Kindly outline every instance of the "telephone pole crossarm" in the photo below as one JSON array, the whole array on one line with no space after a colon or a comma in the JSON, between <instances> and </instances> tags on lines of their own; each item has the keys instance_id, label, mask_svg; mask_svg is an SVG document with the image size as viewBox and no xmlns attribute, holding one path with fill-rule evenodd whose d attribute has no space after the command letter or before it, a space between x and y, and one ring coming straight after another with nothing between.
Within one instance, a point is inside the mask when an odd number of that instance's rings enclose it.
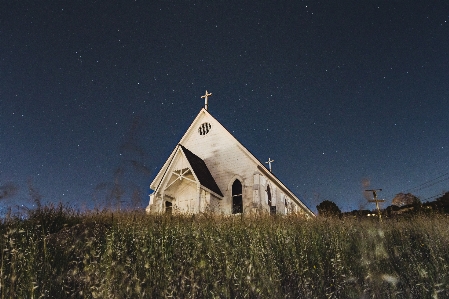
<instances>
[{"instance_id":1,"label":"telephone pole crossarm","mask_svg":"<svg viewBox=\"0 0 449 299\"><path fill-rule=\"evenodd\" d=\"M368 199L368 202L371 203L375 203L376 205L376 209L378 213L379 219L380 222L381 220L381 215L379 203L385 202L385 199L377 199L377 193L378 191L382 191L382 189L367 189L369 190L365 190L365 192L372 192L373 194L373 199Z\"/></svg>"}]
</instances>

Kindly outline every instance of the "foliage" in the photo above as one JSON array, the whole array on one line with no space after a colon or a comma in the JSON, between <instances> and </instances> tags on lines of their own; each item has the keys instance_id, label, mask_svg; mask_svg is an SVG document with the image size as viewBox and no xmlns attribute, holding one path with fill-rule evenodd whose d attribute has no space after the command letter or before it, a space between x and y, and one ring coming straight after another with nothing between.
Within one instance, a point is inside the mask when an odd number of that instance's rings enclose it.
<instances>
[{"instance_id":1,"label":"foliage","mask_svg":"<svg viewBox=\"0 0 449 299\"><path fill-rule=\"evenodd\" d=\"M146 158L146 154L144 150L139 144L140 135L142 132L141 121L141 117L135 117L130 128L129 132L125 135L123 140L119 147L120 161L113 173L112 181L99 183L96 187L94 193L94 199L96 206L113 208L114 209L141 207L143 199L146 203L146 199L144 195L144 190L138 182L143 181L147 182L150 171L145 164Z\"/></svg>"},{"instance_id":2,"label":"foliage","mask_svg":"<svg viewBox=\"0 0 449 299\"><path fill-rule=\"evenodd\" d=\"M437 201L442 202L449 202L449 192L445 192L442 196L437 199Z\"/></svg>"},{"instance_id":3,"label":"foliage","mask_svg":"<svg viewBox=\"0 0 449 299\"><path fill-rule=\"evenodd\" d=\"M14 196L17 192L18 189L17 186L10 182L0 186L0 200L8 198Z\"/></svg>"},{"instance_id":4,"label":"foliage","mask_svg":"<svg viewBox=\"0 0 449 299\"><path fill-rule=\"evenodd\" d=\"M307 221L297 217L261 216L257 217L198 215L193 216L146 215L137 211L121 212L99 211L81 214L60 206L42 208L26 219L16 218L5 219L0 225L0 237L1 257L0 298L245 298L449 298L449 254L446 247L449 242L448 218L440 215L402 219L378 221L353 219L321 218Z\"/></svg>"},{"instance_id":5,"label":"foliage","mask_svg":"<svg viewBox=\"0 0 449 299\"><path fill-rule=\"evenodd\" d=\"M393 199L392 201L392 205L399 206L399 207L409 205L419 206L421 203L420 199L414 195L410 193L405 193L407 194L402 193L398 193Z\"/></svg>"},{"instance_id":6,"label":"foliage","mask_svg":"<svg viewBox=\"0 0 449 299\"><path fill-rule=\"evenodd\" d=\"M325 200L318 205L317 204L318 215L324 217L334 217L339 216L341 215L341 211L339 207L333 202L328 200Z\"/></svg>"}]
</instances>

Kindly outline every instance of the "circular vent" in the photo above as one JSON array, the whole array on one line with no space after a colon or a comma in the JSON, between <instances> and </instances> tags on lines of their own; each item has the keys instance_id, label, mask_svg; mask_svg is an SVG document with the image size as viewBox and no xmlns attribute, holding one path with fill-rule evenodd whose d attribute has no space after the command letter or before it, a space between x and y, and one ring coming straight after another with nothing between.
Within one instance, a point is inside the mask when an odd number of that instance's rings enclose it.
<instances>
[{"instance_id":1,"label":"circular vent","mask_svg":"<svg viewBox=\"0 0 449 299\"><path fill-rule=\"evenodd\" d=\"M199 134L201 135L205 135L209 132L211 128L211 124L206 122L202 124L201 124L199 128L198 129Z\"/></svg>"}]
</instances>

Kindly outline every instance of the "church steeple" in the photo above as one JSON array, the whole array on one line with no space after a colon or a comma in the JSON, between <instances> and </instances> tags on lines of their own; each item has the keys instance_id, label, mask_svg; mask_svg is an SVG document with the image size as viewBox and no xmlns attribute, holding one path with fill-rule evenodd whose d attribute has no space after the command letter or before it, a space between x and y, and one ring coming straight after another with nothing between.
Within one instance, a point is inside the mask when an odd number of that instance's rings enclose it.
<instances>
[{"instance_id":1,"label":"church steeple","mask_svg":"<svg viewBox=\"0 0 449 299\"><path fill-rule=\"evenodd\" d=\"M202 96L200 97L205 99L205 105L204 107L207 112L208 108L208 97L213 95L211 94L213 93L208 93L206 89L206 92L204 96Z\"/></svg>"}]
</instances>

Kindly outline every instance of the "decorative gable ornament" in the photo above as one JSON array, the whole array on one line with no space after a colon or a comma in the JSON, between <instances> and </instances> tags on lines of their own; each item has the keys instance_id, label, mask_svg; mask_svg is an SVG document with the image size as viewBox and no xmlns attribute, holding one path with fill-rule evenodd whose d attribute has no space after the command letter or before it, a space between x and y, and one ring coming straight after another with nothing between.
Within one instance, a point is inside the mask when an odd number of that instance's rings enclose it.
<instances>
[{"instance_id":1,"label":"decorative gable ornament","mask_svg":"<svg viewBox=\"0 0 449 299\"><path fill-rule=\"evenodd\" d=\"M285 214L301 214L308 218L315 216L311 210L298 198L237 140L203 107L151 183L150 188L155 191L150 195L149 205L145 208L147 213L191 213L212 212L222 214L258 213ZM207 105L207 97L212 95L206 92L205 105Z\"/></svg>"},{"instance_id":2,"label":"decorative gable ornament","mask_svg":"<svg viewBox=\"0 0 449 299\"><path fill-rule=\"evenodd\" d=\"M211 128L211 124L206 122L206 123L201 124L199 128L198 129L198 133L201 135L205 135L209 132Z\"/></svg>"}]
</instances>

